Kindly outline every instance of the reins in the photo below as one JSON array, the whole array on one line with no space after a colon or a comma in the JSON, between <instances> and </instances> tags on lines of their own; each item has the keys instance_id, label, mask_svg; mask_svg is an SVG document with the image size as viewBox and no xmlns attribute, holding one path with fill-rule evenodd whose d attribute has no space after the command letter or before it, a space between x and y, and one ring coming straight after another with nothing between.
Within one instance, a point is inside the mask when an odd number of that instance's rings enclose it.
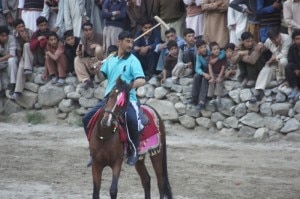
<instances>
[{"instance_id":1,"label":"reins","mask_svg":"<svg viewBox=\"0 0 300 199\"><path fill-rule=\"evenodd\" d=\"M111 114L114 119L114 126L111 134L107 136L101 136L97 134L97 136L100 140L104 140L111 139L115 134L120 127L120 123L119 123L117 115L111 111L107 109L106 109L103 111L109 114ZM103 127L101 124L102 128L104 128L106 127Z\"/></svg>"}]
</instances>

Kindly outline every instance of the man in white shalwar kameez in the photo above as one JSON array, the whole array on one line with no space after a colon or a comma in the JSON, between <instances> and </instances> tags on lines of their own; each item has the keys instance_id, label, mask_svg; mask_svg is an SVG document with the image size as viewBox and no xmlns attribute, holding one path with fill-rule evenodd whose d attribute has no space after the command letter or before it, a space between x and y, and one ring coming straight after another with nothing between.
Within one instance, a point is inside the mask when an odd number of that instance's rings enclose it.
<instances>
[{"instance_id":1,"label":"man in white shalwar kameez","mask_svg":"<svg viewBox=\"0 0 300 199\"><path fill-rule=\"evenodd\" d=\"M229 31L229 42L234 44L237 45L240 43L241 35L242 33L246 31L247 23L247 14L245 13L239 12L230 7L228 7L227 18L227 24ZM244 5L241 5L241 7L243 7L244 9L248 8ZM234 0L230 0L231 3Z\"/></svg>"},{"instance_id":2,"label":"man in white shalwar kameez","mask_svg":"<svg viewBox=\"0 0 300 199\"><path fill-rule=\"evenodd\" d=\"M66 32L67 30L71 30L73 29L74 36L76 37L80 37L81 35L81 30L83 21L87 20L86 19L85 0L64 0L64 19Z\"/></svg>"},{"instance_id":3,"label":"man in white shalwar kameez","mask_svg":"<svg viewBox=\"0 0 300 199\"><path fill-rule=\"evenodd\" d=\"M285 68L288 63L287 57L289 49L292 44L292 38L287 34L280 33L278 28L273 28L268 31L268 38L265 42L262 51L269 49L272 53L272 57L267 61L265 65L260 72L258 76L256 81L255 90L257 91L256 96L252 98L250 102L255 102L261 99L263 91L272 79L276 79L279 84L285 80Z\"/></svg>"},{"instance_id":4,"label":"man in white shalwar kameez","mask_svg":"<svg viewBox=\"0 0 300 199\"><path fill-rule=\"evenodd\" d=\"M196 38L203 35L204 25L204 15L201 9L201 4L202 0L184 0L184 4L186 5L187 16L186 17L186 28L190 28L194 30L195 32L195 36Z\"/></svg>"},{"instance_id":5,"label":"man in white shalwar kameez","mask_svg":"<svg viewBox=\"0 0 300 199\"><path fill-rule=\"evenodd\" d=\"M25 23L26 27L35 32L37 29L36 21L39 16L40 16L43 9L44 2L43 1L35 0L19 0L19 3L18 8L20 9L20 13L19 17L22 18Z\"/></svg>"}]
</instances>

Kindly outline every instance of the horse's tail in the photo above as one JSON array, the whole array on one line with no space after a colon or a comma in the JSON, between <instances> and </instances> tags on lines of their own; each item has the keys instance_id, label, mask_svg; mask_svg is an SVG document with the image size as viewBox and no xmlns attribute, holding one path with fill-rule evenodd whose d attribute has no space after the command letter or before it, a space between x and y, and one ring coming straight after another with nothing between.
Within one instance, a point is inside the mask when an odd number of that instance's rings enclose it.
<instances>
[{"instance_id":1,"label":"horse's tail","mask_svg":"<svg viewBox=\"0 0 300 199\"><path fill-rule=\"evenodd\" d=\"M163 183L164 195L167 196L168 199L173 199L171 187L169 181L168 173L167 160L167 155L166 138L166 133L164 124L162 119L158 113L152 106L148 105L145 105L151 108L155 113L157 116L159 120L160 128L161 126L160 132L162 136L162 140L161 138L162 144L162 149L163 157L162 161L163 177Z\"/></svg>"},{"instance_id":2,"label":"horse's tail","mask_svg":"<svg viewBox=\"0 0 300 199\"><path fill-rule=\"evenodd\" d=\"M167 154L166 143L166 139L164 139L163 143L162 141L163 153L163 163L162 161L163 171L164 189L165 197L166 195L168 199L172 199L173 198L172 196L172 192L171 187L169 181L168 175L167 160Z\"/></svg>"}]
</instances>

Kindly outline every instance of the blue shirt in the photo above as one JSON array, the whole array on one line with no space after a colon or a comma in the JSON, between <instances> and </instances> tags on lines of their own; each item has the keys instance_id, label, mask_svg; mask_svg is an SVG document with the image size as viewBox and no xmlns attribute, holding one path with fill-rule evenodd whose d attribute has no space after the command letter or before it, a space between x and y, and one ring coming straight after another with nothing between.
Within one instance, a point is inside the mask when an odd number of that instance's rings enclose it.
<instances>
[{"instance_id":1,"label":"blue shirt","mask_svg":"<svg viewBox=\"0 0 300 199\"><path fill-rule=\"evenodd\" d=\"M196 61L195 72L198 74L203 75L204 71L206 73L208 73L208 59L207 61L208 55L209 57L211 53L209 49L207 47L207 55L205 56L201 55L197 55L196 57ZM226 54L224 50L221 50L218 57L219 59L220 60L225 58L226 56Z\"/></svg>"},{"instance_id":2,"label":"blue shirt","mask_svg":"<svg viewBox=\"0 0 300 199\"><path fill-rule=\"evenodd\" d=\"M139 78L143 78L144 80L145 76L140 62L133 54L128 54L128 55L122 58L117 57L119 56L114 56L108 59L103 65L100 70L108 80L107 87L106 86L105 96L109 93L110 93L114 86L115 86L117 78L121 75L121 79L127 83L129 84L130 83L135 80ZM137 101L136 93L136 89L131 89L130 94L130 101Z\"/></svg>"}]
</instances>

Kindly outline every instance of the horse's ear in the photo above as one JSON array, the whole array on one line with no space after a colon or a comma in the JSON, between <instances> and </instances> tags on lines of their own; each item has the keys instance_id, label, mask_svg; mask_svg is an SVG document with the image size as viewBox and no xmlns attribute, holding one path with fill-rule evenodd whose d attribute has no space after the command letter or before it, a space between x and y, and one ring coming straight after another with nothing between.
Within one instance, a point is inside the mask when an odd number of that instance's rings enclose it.
<instances>
[{"instance_id":1,"label":"horse's ear","mask_svg":"<svg viewBox=\"0 0 300 199\"><path fill-rule=\"evenodd\" d=\"M121 76L120 74L116 81L116 85L122 85L123 81L121 78Z\"/></svg>"}]
</instances>

